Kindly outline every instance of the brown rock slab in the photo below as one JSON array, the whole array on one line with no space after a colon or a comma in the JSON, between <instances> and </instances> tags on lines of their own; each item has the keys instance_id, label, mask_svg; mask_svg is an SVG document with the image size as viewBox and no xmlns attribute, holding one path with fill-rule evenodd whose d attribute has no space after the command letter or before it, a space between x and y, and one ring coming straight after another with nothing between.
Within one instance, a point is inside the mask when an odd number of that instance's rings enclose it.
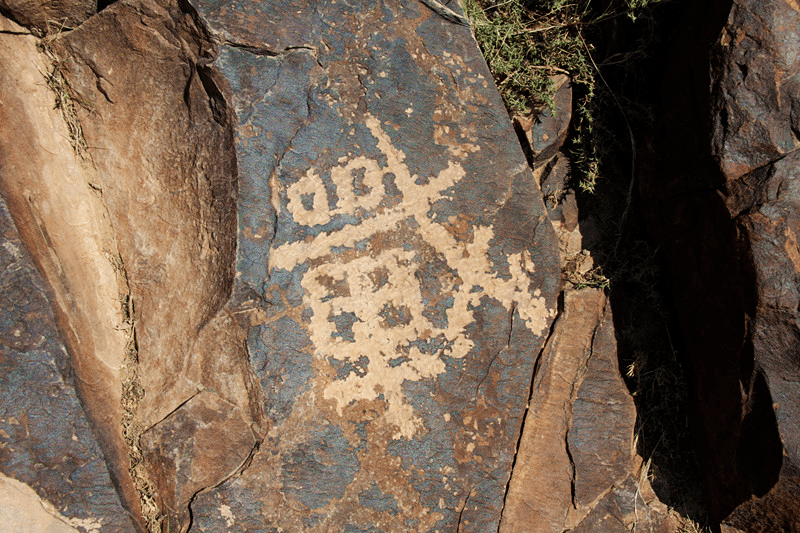
<instances>
[{"instance_id":1,"label":"brown rock slab","mask_svg":"<svg viewBox=\"0 0 800 533\"><path fill-rule=\"evenodd\" d=\"M120 268L124 270L136 343L136 390L141 391L134 406L136 427L147 433L145 460L137 487L142 494L151 493L176 529L189 526L187 505L197 491L221 482L235 470L219 457L222 449L238 466L249 453L262 426L260 393L245 352L246 316L227 306L233 285L236 244L237 163L233 145L233 122L226 82L208 62L214 48L194 19L191 7L152 1L114 3L68 34L59 35L50 45L80 105L76 110L95 174L92 184L107 211L108 224L113 230ZM150 522L161 519L148 503ZM143 488L144 479L149 478L154 487Z\"/></svg>"},{"instance_id":2,"label":"brown rock slab","mask_svg":"<svg viewBox=\"0 0 800 533\"><path fill-rule=\"evenodd\" d=\"M28 29L44 34L50 34L72 29L97 12L97 0L0 0L0 11L20 25Z\"/></svg>"},{"instance_id":3,"label":"brown rock slab","mask_svg":"<svg viewBox=\"0 0 800 533\"><path fill-rule=\"evenodd\" d=\"M91 168L77 158L69 141L70 134L62 116L54 107L55 96L47 89L46 74L53 71L48 59L38 51L36 39L19 31L19 26L0 16L0 24L5 31L0 36L0 120L5 125L0 136L0 187L8 212L13 218L17 229L10 238L19 238L30 253L29 265L35 264L44 279L38 289L32 278L21 280L22 286L8 291L33 291L39 300L37 313L42 314L48 307L42 295L46 287L60 334L33 312L21 320L30 327L41 327L45 338L53 344L46 351L53 357L61 357L61 342L70 352L69 364L64 360L59 366L74 372L77 391L108 465L112 480L121 493L126 507L135 506L138 499L128 476L128 456L122 440L120 372L131 334L119 296L124 290L124 282L113 262L115 246L102 203L90 187L93 175ZM59 449L58 438L71 438L68 425L57 429L59 417L51 420L48 414L37 431L51 449L48 455ZM20 367L22 375L34 370L43 371L50 363L47 354L35 352L46 361L44 367ZM54 381L55 374L47 379L44 374L38 387ZM57 505L62 495L57 497L47 494L46 498ZM65 423L79 414L72 412L62 418ZM19 365L21 355L15 355L10 361ZM8 312L20 312L9 302ZM39 489L30 479L22 478L25 482ZM64 392L63 400L69 402L70 393ZM21 389L24 394L38 389ZM96 482L104 486L101 475ZM40 461L31 458L32 465ZM35 383L37 378L26 378Z\"/></svg>"},{"instance_id":4,"label":"brown rock slab","mask_svg":"<svg viewBox=\"0 0 800 533\"><path fill-rule=\"evenodd\" d=\"M641 459L635 454L633 434L637 411L619 373L612 317L605 295L599 288L580 291L567 291L564 296L564 306L538 362L530 403L503 511L501 531L549 532L554 531L629 531L634 524L642 531L653 531L666 526L666 509L657 501L641 471Z\"/></svg>"},{"instance_id":5,"label":"brown rock slab","mask_svg":"<svg viewBox=\"0 0 800 533\"><path fill-rule=\"evenodd\" d=\"M717 43L713 65L715 78L713 92L714 131L712 141L713 150L727 179L734 180L800 147L800 55L800 40L797 35L800 13L797 3L791 0L734 0L726 25Z\"/></svg>"},{"instance_id":6,"label":"brown rock slab","mask_svg":"<svg viewBox=\"0 0 800 533\"><path fill-rule=\"evenodd\" d=\"M250 425L237 407L224 400L214 393L205 389L190 399L169 416L143 433L139 441L144 457L150 466L152 474L162 481L159 494L165 507L163 511L169 513L169 524L189 523L189 503L200 490L217 485L232 475L243 466L257 443L257 437L252 431Z\"/></svg>"},{"instance_id":7,"label":"brown rock slab","mask_svg":"<svg viewBox=\"0 0 800 533\"><path fill-rule=\"evenodd\" d=\"M572 89L569 77L563 74L559 74L550 78L554 88L553 107L542 106L529 114L514 117L514 124L522 144L526 151L531 166L535 168L547 162L556 155L565 141L568 133L572 114Z\"/></svg>"}]
</instances>

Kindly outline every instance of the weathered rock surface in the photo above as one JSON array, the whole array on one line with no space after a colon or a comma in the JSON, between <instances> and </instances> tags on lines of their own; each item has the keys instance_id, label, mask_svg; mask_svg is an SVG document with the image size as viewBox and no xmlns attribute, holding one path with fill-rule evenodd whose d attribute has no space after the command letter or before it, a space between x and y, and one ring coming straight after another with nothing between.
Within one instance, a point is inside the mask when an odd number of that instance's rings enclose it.
<instances>
[{"instance_id":1,"label":"weathered rock surface","mask_svg":"<svg viewBox=\"0 0 800 533\"><path fill-rule=\"evenodd\" d=\"M217 64L231 83L238 117L240 249L236 295L254 308L247 350L264 389L265 411L273 425L252 464L238 477L198 497L192 505L195 527L202 531L247 530L260 521L266 529L329 531L449 530L482 531L496 528L537 353L554 312L558 277L557 253L536 184L528 170L469 29L446 20L421 4L332 5L312 16L296 16L300 2L262 10L253 5L198 2L198 11L223 45Z\"/></svg>"},{"instance_id":2,"label":"weathered rock surface","mask_svg":"<svg viewBox=\"0 0 800 533\"><path fill-rule=\"evenodd\" d=\"M726 180L726 206L734 222L743 270L745 335L740 367L743 394L742 433L738 453L739 469L750 482L756 499L737 509L728 521L744 531L800 531L800 340L800 250L796 241L800 226L800 102L800 6L795 2L782 1L762 2L736 0L716 49L718 82L713 97L719 119L714 125L714 151Z\"/></svg>"},{"instance_id":3,"label":"weathered rock surface","mask_svg":"<svg viewBox=\"0 0 800 533\"><path fill-rule=\"evenodd\" d=\"M48 502L42 500L33 489L15 479L9 478L0 473L0 521L3 531L22 533L78 533L79 530L71 526L66 518L58 514ZM99 531L98 527L91 527L88 531Z\"/></svg>"},{"instance_id":4,"label":"weathered rock surface","mask_svg":"<svg viewBox=\"0 0 800 533\"><path fill-rule=\"evenodd\" d=\"M0 13L25 28L38 30L41 34L54 33L72 29L94 14L97 10L98 0L50 0L45 2L40 0L0 0Z\"/></svg>"},{"instance_id":5,"label":"weathered rock surface","mask_svg":"<svg viewBox=\"0 0 800 533\"><path fill-rule=\"evenodd\" d=\"M32 324L29 328L42 327L41 333L32 337L34 343L42 336L51 344L44 352L34 352L46 366L17 367L26 381L35 382L45 376L27 376L28 371L44 371L48 367L55 378L53 358L60 358L61 342L70 350L69 366L63 359L59 367L74 370L76 388L103 450L113 480L127 500L126 504L135 508L137 497L127 474L127 452L121 438L122 407L119 374L130 337L130 332L119 297L124 282L111 261L115 248L113 237L104 225L104 209L87 182L91 182L91 171L77 159L70 144L68 127L53 105L54 97L47 89L43 75L50 67L36 48L36 40L13 22L0 18L4 32L0 37L0 120L11 127L3 128L0 143L0 186L19 233L50 290L61 339L47 325L45 311L48 305L33 279L8 291L38 295L37 308L42 320L22 314ZM68 436L72 433L68 426L58 431L53 426L60 417L48 417L42 419L37 434L51 454L58 453L57 435ZM65 409L66 420L75 419L77 404L66 391L61 404L55 403L49 408L57 413ZM3 391L25 397L33 391L13 385ZM61 499L46 493L45 498L57 505ZM8 303L3 312L15 312L13 302ZM91 462L92 452L76 464ZM77 444L85 442L89 433L83 433ZM8 364L19 365L20 361L14 356ZM100 477L87 483L104 484ZM20 327L10 325L9 334ZM36 485L30 479L22 477L23 481ZM56 484L52 491L64 490ZM38 406L46 413L49 407Z\"/></svg>"},{"instance_id":6,"label":"weathered rock surface","mask_svg":"<svg viewBox=\"0 0 800 533\"><path fill-rule=\"evenodd\" d=\"M560 74L552 77L554 95L552 108L544 105L527 115L514 117L514 124L532 167L537 167L553 158L559 150L566 139L570 126L572 110L572 90L569 77L564 74Z\"/></svg>"},{"instance_id":7,"label":"weathered rock surface","mask_svg":"<svg viewBox=\"0 0 800 533\"><path fill-rule=\"evenodd\" d=\"M29 517L20 509L29 509L28 487L16 489L18 481L33 487L41 498L49 502L81 531L134 531L132 521L121 505L108 471L103 454L94 437L73 385L69 358L55 325L45 283L23 245L4 202L0 200L0 392L0 472L15 479L0 481L0 517L2 531L23 531L49 523L49 519Z\"/></svg>"},{"instance_id":8,"label":"weathered rock surface","mask_svg":"<svg viewBox=\"0 0 800 533\"><path fill-rule=\"evenodd\" d=\"M534 177L527 165L470 31L419 2L327 5L291 0L279 4L129 0L112 4L74 29L46 41L57 70L36 49L35 40L8 20L0 40L0 119L19 126L0 133L0 185L21 234L53 295L53 308L77 377L76 386L125 505L140 529L218 531L587 531L658 530L664 523L632 445L635 410L619 374L610 309L602 291L569 292L553 332L560 278L559 256L582 250L575 201L560 194L569 165L557 152L567 132L570 89L564 81L556 113L532 125L533 161L548 170ZM66 81L68 130L41 78L48 71ZM93 507L82 515L32 481L35 491L69 516L103 517ZM111 530L132 529L112 493L101 509L122 522ZM61 451L68 437L60 427L47 446ZM543 204L539 178L555 205L549 215ZM562 230L559 243L548 217Z\"/></svg>"},{"instance_id":9,"label":"weathered rock surface","mask_svg":"<svg viewBox=\"0 0 800 533\"><path fill-rule=\"evenodd\" d=\"M205 389L202 399L219 408L204 413L204 423L220 420L220 436L237 443L236 456L246 458L256 445L261 405L245 354L244 333L233 314L224 308L233 284L236 240L236 168L231 121L213 70L198 64L204 41L189 14L151 2L114 4L76 29L47 41L58 70L44 63L31 36L4 34L3 101L4 123L18 124L2 142L2 187L24 239L54 292L58 320L72 358L80 394L128 507L140 518L140 497L145 497L147 519L153 523L152 493L174 496L179 501L156 501L165 509L185 511L193 492L179 484L195 485L161 463L139 466L138 435ZM184 448L198 478L216 485L232 472L228 464L216 461L218 451L201 446ZM67 120L58 115L42 74L65 80L68 94L61 106ZM184 425L181 432L165 432L160 445L167 449L192 437ZM227 409L233 409L242 420L234 439ZM118 61L120 53L130 54L136 61ZM81 128L68 130L64 122L80 123ZM70 142L89 159L76 157Z\"/></svg>"},{"instance_id":10,"label":"weathered rock surface","mask_svg":"<svg viewBox=\"0 0 800 533\"><path fill-rule=\"evenodd\" d=\"M667 531L669 527L664 506L657 501L649 486L634 444L635 406L619 373L612 315L605 294L599 289L566 291L564 305L539 360L517 459L508 490L500 531L552 532L559 531L628 531L635 525L637 531Z\"/></svg>"}]
</instances>

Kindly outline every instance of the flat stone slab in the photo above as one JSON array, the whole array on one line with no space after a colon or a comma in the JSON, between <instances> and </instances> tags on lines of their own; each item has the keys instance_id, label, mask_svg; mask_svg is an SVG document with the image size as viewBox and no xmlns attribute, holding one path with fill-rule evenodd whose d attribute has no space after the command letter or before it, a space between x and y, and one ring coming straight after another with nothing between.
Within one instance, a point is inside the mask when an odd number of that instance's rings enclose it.
<instances>
[{"instance_id":1,"label":"flat stone slab","mask_svg":"<svg viewBox=\"0 0 800 533\"><path fill-rule=\"evenodd\" d=\"M496 531L528 397L534 363L555 313L559 276L557 244L538 190L470 30L415 2L358 5L331 2L323 10L305 2L203 2L195 5L221 45L216 63L231 85L238 120L237 145L239 171L239 250L234 305L250 322L247 346L252 366L260 380L270 427L258 453L240 475L196 498L192 504L193 528L199 531L436 531Z\"/></svg>"}]
</instances>

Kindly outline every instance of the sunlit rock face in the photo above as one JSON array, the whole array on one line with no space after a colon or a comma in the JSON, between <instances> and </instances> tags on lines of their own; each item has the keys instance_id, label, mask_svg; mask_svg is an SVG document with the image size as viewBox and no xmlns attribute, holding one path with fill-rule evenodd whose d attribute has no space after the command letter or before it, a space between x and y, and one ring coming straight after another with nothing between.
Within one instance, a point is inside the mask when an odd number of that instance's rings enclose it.
<instances>
[{"instance_id":1,"label":"sunlit rock face","mask_svg":"<svg viewBox=\"0 0 800 533\"><path fill-rule=\"evenodd\" d=\"M497 527L536 358L555 312L558 281L557 248L539 193L469 29L445 19L420 4L373 4L354 9L338 3L312 15L309 6L263 7L202 2L196 7L221 45L216 64L231 84L238 121L239 187L239 249L235 300L249 313L248 354L263 389L265 413L271 424L259 451L244 474L199 497L191 506L197 528L210 531L222 525L243 531L260 522L286 530L454 530L483 531Z\"/></svg>"}]
</instances>

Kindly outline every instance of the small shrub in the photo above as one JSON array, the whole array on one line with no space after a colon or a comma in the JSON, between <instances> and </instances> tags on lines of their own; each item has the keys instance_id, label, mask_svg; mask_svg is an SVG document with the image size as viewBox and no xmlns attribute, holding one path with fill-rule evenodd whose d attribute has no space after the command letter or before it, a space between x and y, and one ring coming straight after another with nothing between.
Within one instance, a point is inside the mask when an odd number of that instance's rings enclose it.
<instances>
[{"instance_id":1,"label":"small shrub","mask_svg":"<svg viewBox=\"0 0 800 533\"><path fill-rule=\"evenodd\" d=\"M599 157L595 126L597 113L594 101L599 73L592 57L592 48L586 33L599 23L613 17L626 15L634 21L643 8L663 0L624 0L609 3L611 7L601 11L594 7L591 0L464 0L465 12L472 25L474 34L510 113L527 113L542 105L553 107L554 87L550 80L554 74L563 73L569 75L577 96L574 106L573 131L570 156L579 176L578 185L584 191L593 191L599 174Z\"/></svg>"}]
</instances>

